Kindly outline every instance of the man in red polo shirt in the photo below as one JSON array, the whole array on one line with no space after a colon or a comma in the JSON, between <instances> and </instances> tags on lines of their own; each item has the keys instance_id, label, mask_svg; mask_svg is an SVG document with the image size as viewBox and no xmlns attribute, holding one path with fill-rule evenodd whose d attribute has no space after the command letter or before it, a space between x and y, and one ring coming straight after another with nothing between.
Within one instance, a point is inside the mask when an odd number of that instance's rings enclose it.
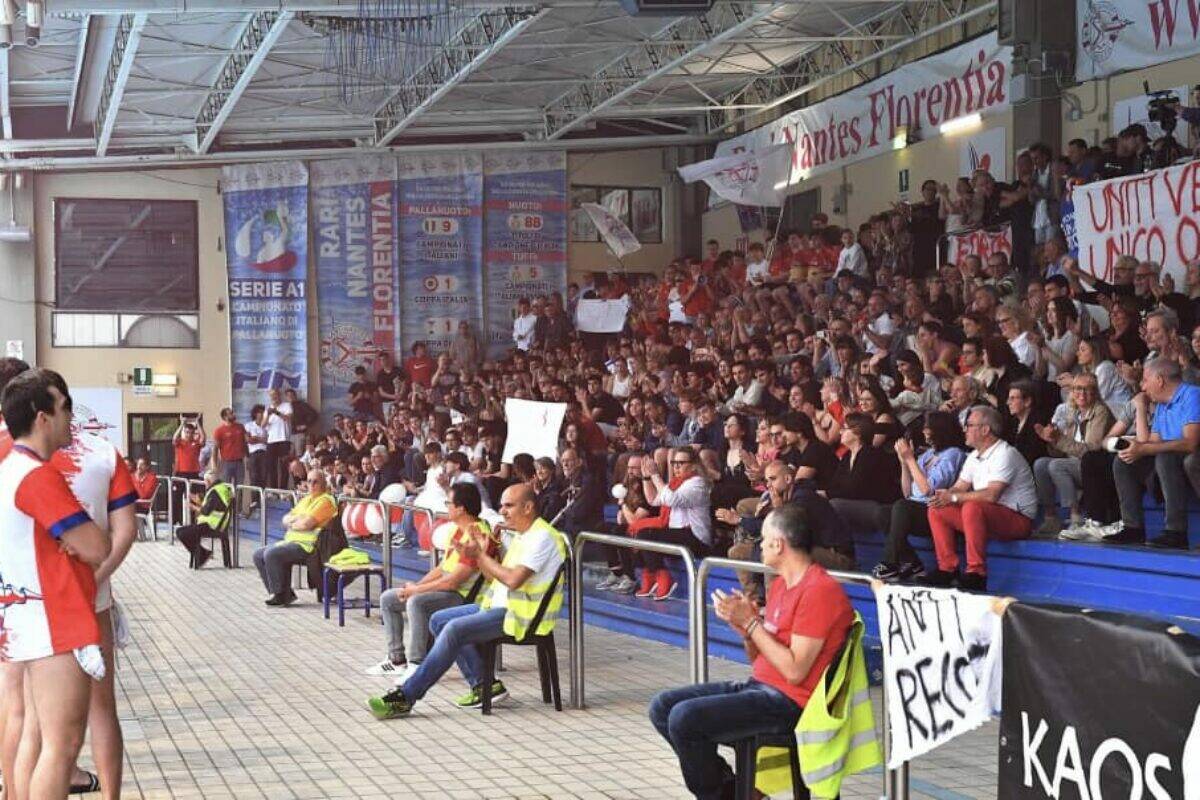
<instances>
[{"instance_id":1,"label":"man in red polo shirt","mask_svg":"<svg viewBox=\"0 0 1200 800\"><path fill-rule=\"evenodd\" d=\"M236 418L236 414L233 409L228 407L221 410L220 415L222 422L212 433L220 461L219 475L223 481L235 486L244 483L245 474L244 463L248 450L248 443L246 429Z\"/></svg>"},{"instance_id":2,"label":"man in red polo shirt","mask_svg":"<svg viewBox=\"0 0 1200 800\"><path fill-rule=\"evenodd\" d=\"M716 682L667 690L653 697L649 710L650 721L676 752L687 788L698 798L733 797L734 772L718 753L718 744L760 733L789 733L795 729L804 708L825 671L843 644L853 620L853 609L841 585L811 559L812 537L802 506L788 504L769 513L762 528L762 562L779 573L769 590L763 614L742 591L730 596L714 592L716 614L741 636L753 668L749 681Z\"/></svg>"}]
</instances>

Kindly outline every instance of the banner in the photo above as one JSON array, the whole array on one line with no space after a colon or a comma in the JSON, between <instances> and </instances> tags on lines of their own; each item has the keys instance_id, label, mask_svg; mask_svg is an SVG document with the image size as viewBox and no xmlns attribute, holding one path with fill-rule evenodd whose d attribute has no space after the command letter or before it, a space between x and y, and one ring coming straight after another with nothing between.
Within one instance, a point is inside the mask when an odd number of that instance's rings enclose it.
<instances>
[{"instance_id":1,"label":"banner","mask_svg":"<svg viewBox=\"0 0 1200 800\"><path fill-rule=\"evenodd\" d=\"M678 172L686 184L702 179L716 195L725 200L745 205L775 207L781 206L787 195L788 183L775 177L788 174L792 147L785 142L770 146L760 152L756 151L714 158L679 168Z\"/></svg>"},{"instance_id":2,"label":"banner","mask_svg":"<svg viewBox=\"0 0 1200 800\"><path fill-rule=\"evenodd\" d=\"M999 181L1004 181L1007 174L1006 156L1007 152L1007 129L1002 125L964 137L960 147L960 167L958 175L968 177L972 176L976 169L986 170Z\"/></svg>"},{"instance_id":3,"label":"banner","mask_svg":"<svg viewBox=\"0 0 1200 800\"><path fill-rule=\"evenodd\" d=\"M567 279L567 223L569 208L567 193L566 156L563 152L507 152L484 155L484 193L486 214L484 218L486 311L488 351L494 358L512 346L512 328L516 303L520 298L559 293L565 298Z\"/></svg>"},{"instance_id":4,"label":"banner","mask_svg":"<svg viewBox=\"0 0 1200 800\"><path fill-rule=\"evenodd\" d=\"M1155 65L1200 53L1200 4L1195 0L1140 0L1136 2L1115 2L1111 0L1076 0L1077 39L1076 78L1080 81L1103 77L1117 72Z\"/></svg>"},{"instance_id":5,"label":"banner","mask_svg":"<svg viewBox=\"0 0 1200 800\"><path fill-rule=\"evenodd\" d=\"M996 226L986 229L976 229L948 235L948 243L947 258L949 263L958 264L967 256L976 255L986 262L987 257L993 253L1002 252L1011 258L1012 250L1011 224L1007 223L1002 226Z\"/></svg>"},{"instance_id":6,"label":"banner","mask_svg":"<svg viewBox=\"0 0 1200 800\"><path fill-rule=\"evenodd\" d=\"M1000 649L1000 617L991 610L996 598L950 590L884 585L875 591L883 649L884 681L892 740L887 767L892 769L983 724L995 709Z\"/></svg>"},{"instance_id":7,"label":"banner","mask_svg":"<svg viewBox=\"0 0 1200 800\"><path fill-rule=\"evenodd\" d=\"M106 439L122 453L126 452L124 433L123 390L119 388L103 388L71 387L70 391L73 402L73 424L86 431Z\"/></svg>"},{"instance_id":8,"label":"banner","mask_svg":"<svg viewBox=\"0 0 1200 800\"><path fill-rule=\"evenodd\" d=\"M349 414L352 410L348 395L356 366L366 366L373 376L377 354L386 352L394 354L398 347L398 271L397 211L395 199L396 161L392 155L377 155L312 163L313 239L316 272L322 417L329 421L335 413Z\"/></svg>"},{"instance_id":9,"label":"banner","mask_svg":"<svg viewBox=\"0 0 1200 800\"><path fill-rule=\"evenodd\" d=\"M1003 713L1000 732L999 793L1001 800L1140 798L1147 800L1197 800L1200 796L1200 640L1175 628L1132 616L1013 604L1003 618Z\"/></svg>"},{"instance_id":10,"label":"banner","mask_svg":"<svg viewBox=\"0 0 1200 800\"><path fill-rule=\"evenodd\" d=\"M267 389L295 387L302 395L307 394L307 321L306 288L308 257L308 171L302 162L277 162L268 164L224 167L222 175L229 288L233 407L244 420L253 404L264 400Z\"/></svg>"},{"instance_id":11,"label":"banner","mask_svg":"<svg viewBox=\"0 0 1200 800\"><path fill-rule=\"evenodd\" d=\"M558 453L558 438L567 407L566 403L554 403L508 398L505 402L505 418L507 425L507 435L502 456L502 463L511 463L514 456L526 452L535 458L548 457L557 463Z\"/></svg>"},{"instance_id":12,"label":"banner","mask_svg":"<svg viewBox=\"0 0 1200 800\"><path fill-rule=\"evenodd\" d=\"M918 129L926 142L940 134L939 125L970 114L991 114L1008 109L1012 48L998 46L994 32L933 56L911 63L829 100L793 112L745 134L719 143L716 156L763 151L775 143L787 142L793 146L790 172L770 176L771 184L791 183L854 163L891 150L895 139Z\"/></svg>"},{"instance_id":13,"label":"banner","mask_svg":"<svg viewBox=\"0 0 1200 800\"><path fill-rule=\"evenodd\" d=\"M482 157L475 153L445 154L399 158L399 187L402 281L401 329L403 350L406 354L417 341L425 342L433 356L445 350L457 333L459 322L467 321L477 333L482 331L483 306L482 299L482 204L483 198Z\"/></svg>"},{"instance_id":14,"label":"banner","mask_svg":"<svg viewBox=\"0 0 1200 800\"><path fill-rule=\"evenodd\" d=\"M582 299L578 301L576 313L576 327L580 332L597 333L620 333L624 328L629 307L628 299L623 298L616 300L606 300Z\"/></svg>"},{"instance_id":15,"label":"banner","mask_svg":"<svg viewBox=\"0 0 1200 800\"><path fill-rule=\"evenodd\" d=\"M1080 266L1086 271L1107 281L1112 281L1115 260L1125 254L1161 264L1174 278L1177 286L1183 286L1186 264L1200 256L1200 161L1192 162L1142 174L1077 186L1070 194L1074 217L1064 225L1073 226L1078 244Z\"/></svg>"},{"instance_id":16,"label":"banner","mask_svg":"<svg viewBox=\"0 0 1200 800\"><path fill-rule=\"evenodd\" d=\"M597 203L584 203L580 206L591 219L598 230L602 239L618 259L637 251L641 249L642 245L633 235L623 221L609 210Z\"/></svg>"}]
</instances>

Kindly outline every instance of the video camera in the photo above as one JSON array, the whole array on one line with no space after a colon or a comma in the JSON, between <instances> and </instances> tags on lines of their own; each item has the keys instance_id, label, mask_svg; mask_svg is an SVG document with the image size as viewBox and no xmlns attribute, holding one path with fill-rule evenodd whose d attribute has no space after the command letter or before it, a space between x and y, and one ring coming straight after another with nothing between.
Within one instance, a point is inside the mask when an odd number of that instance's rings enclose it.
<instances>
[{"instance_id":1,"label":"video camera","mask_svg":"<svg viewBox=\"0 0 1200 800\"><path fill-rule=\"evenodd\" d=\"M1181 100L1172 90L1151 91L1147 80L1143 84L1145 94L1149 97L1148 106L1148 119L1152 122L1157 123L1166 135L1171 135L1177 126L1178 120L1178 108Z\"/></svg>"}]
</instances>

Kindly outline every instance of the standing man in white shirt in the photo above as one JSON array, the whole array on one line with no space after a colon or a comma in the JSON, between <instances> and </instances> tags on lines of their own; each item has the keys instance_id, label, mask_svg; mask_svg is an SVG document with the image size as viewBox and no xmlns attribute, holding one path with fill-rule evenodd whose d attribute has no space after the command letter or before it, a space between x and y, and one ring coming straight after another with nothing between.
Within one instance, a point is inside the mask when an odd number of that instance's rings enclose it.
<instances>
[{"instance_id":1,"label":"standing man in white shirt","mask_svg":"<svg viewBox=\"0 0 1200 800\"><path fill-rule=\"evenodd\" d=\"M530 301L525 297L518 299L517 312L513 325L513 341L518 350L526 352L533 347L535 330L538 318L531 310Z\"/></svg>"},{"instance_id":2,"label":"standing man in white shirt","mask_svg":"<svg viewBox=\"0 0 1200 800\"><path fill-rule=\"evenodd\" d=\"M271 487L279 489L287 488L288 475L285 461L291 450L291 422L293 411L291 403L284 401L278 389L270 389L269 394L269 402L265 411L264 424L267 434L267 478Z\"/></svg>"},{"instance_id":3,"label":"standing man in white shirt","mask_svg":"<svg viewBox=\"0 0 1200 800\"><path fill-rule=\"evenodd\" d=\"M846 273L865 279L869 277L868 261L864 249L857 241L854 232L850 229L843 229L841 236L841 240L843 247L839 254L835 275Z\"/></svg>"},{"instance_id":4,"label":"standing man in white shirt","mask_svg":"<svg viewBox=\"0 0 1200 800\"><path fill-rule=\"evenodd\" d=\"M929 503L928 517L939 567L927 575L923 582L932 586L949 586L956 581L960 589L974 591L986 591L986 550L989 539L1014 540L1029 538L1038 506L1036 487L1029 464L1018 450L1000 438L1004 428L1001 413L989 406L976 406L971 410L965 430L967 444L974 449L967 457L956 483L948 489L938 490ZM967 570L958 576L957 532L962 532L966 540Z\"/></svg>"},{"instance_id":5,"label":"standing man in white shirt","mask_svg":"<svg viewBox=\"0 0 1200 800\"><path fill-rule=\"evenodd\" d=\"M250 410L250 419L245 425L248 456L247 472L249 483L253 486L264 487L268 485L267 472L267 432L264 426L265 407L261 404L257 404ZM257 497L252 494L252 499L244 511L244 515L248 518L257 506Z\"/></svg>"}]
</instances>

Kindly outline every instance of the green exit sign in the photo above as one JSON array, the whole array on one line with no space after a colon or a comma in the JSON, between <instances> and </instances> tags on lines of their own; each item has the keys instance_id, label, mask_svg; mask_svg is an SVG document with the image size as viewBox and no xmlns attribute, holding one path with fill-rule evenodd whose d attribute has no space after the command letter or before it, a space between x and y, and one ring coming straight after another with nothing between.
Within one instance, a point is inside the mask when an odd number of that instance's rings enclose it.
<instances>
[{"instance_id":1,"label":"green exit sign","mask_svg":"<svg viewBox=\"0 0 1200 800\"><path fill-rule=\"evenodd\" d=\"M152 394L152 384L153 376L151 367L135 367L133 370L133 391L135 395L148 395Z\"/></svg>"}]
</instances>

